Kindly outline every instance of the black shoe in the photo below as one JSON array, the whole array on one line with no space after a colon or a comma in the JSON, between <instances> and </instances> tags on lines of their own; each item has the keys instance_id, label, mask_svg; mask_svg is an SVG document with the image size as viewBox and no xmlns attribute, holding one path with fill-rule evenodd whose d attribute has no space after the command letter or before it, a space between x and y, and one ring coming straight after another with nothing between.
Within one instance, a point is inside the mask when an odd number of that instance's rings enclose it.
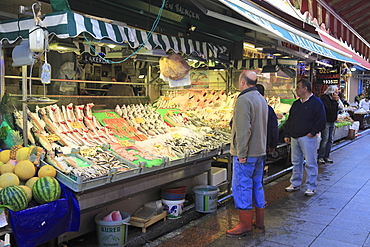
<instances>
[{"instance_id":1,"label":"black shoe","mask_svg":"<svg viewBox=\"0 0 370 247\"><path fill-rule=\"evenodd\" d=\"M328 158L326 158L323 160L327 163L334 163L334 161Z\"/></svg>"},{"instance_id":2,"label":"black shoe","mask_svg":"<svg viewBox=\"0 0 370 247\"><path fill-rule=\"evenodd\" d=\"M325 164L326 162L323 158L319 158L317 161L318 164Z\"/></svg>"}]
</instances>

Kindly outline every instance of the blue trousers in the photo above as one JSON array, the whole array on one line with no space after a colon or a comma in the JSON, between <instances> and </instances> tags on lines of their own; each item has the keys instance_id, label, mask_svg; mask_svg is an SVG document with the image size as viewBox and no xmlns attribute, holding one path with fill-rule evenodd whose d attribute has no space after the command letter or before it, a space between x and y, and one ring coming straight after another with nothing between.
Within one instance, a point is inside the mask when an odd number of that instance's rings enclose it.
<instances>
[{"instance_id":1,"label":"blue trousers","mask_svg":"<svg viewBox=\"0 0 370 247\"><path fill-rule=\"evenodd\" d=\"M330 153L333 141L334 127L334 123L330 123L326 122L326 124L325 129L321 132L321 136L322 140L321 140L319 149L318 158L329 158Z\"/></svg>"},{"instance_id":2,"label":"blue trousers","mask_svg":"<svg viewBox=\"0 0 370 247\"><path fill-rule=\"evenodd\" d=\"M312 138L305 136L297 138L291 138L291 156L293 167L292 175L290 179L291 184L295 187L301 186L302 181L303 177L303 166L304 160L306 160L305 167L307 174L306 183L307 189L315 190L317 186L316 180L318 175L317 154L317 138L319 137L316 136Z\"/></svg>"},{"instance_id":3,"label":"blue trousers","mask_svg":"<svg viewBox=\"0 0 370 247\"><path fill-rule=\"evenodd\" d=\"M236 210L249 210L253 208L253 206L260 208L264 208L265 204L263 182L263 176L264 164L265 156L255 157L247 157L246 163L241 163L238 161L238 157L234 156L233 159L233 172L232 189Z\"/></svg>"}]
</instances>

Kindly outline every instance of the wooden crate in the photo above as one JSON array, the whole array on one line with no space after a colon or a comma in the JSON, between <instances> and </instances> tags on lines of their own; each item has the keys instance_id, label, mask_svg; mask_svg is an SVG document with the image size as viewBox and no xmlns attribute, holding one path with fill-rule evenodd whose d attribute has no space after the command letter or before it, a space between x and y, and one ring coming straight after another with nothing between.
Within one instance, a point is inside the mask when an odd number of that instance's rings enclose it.
<instances>
[{"instance_id":1,"label":"wooden crate","mask_svg":"<svg viewBox=\"0 0 370 247\"><path fill-rule=\"evenodd\" d=\"M146 232L146 228L155 223L163 219L166 221L167 212L165 211L164 210L161 214L154 216L153 217L149 219L145 219L137 217L131 217L129 222L131 226L139 227L142 228L142 232L144 233Z\"/></svg>"}]
</instances>

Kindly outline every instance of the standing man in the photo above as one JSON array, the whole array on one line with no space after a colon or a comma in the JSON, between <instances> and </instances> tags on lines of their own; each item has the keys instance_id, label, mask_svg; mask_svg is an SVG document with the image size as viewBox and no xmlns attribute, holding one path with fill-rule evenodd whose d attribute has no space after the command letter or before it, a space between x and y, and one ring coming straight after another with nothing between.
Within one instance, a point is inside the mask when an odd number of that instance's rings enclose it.
<instances>
[{"instance_id":1,"label":"standing man","mask_svg":"<svg viewBox=\"0 0 370 247\"><path fill-rule=\"evenodd\" d=\"M326 114L326 124L324 129L321 133L321 139L318 156L318 163L321 164L330 163L334 163L329 157L332 145L333 140L334 128L334 124L337 119L340 101L338 87L335 85L330 85L324 93L320 98L324 105L325 110Z\"/></svg>"},{"instance_id":2,"label":"standing man","mask_svg":"<svg viewBox=\"0 0 370 247\"><path fill-rule=\"evenodd\" d=\"M305 192L305 196L313 196L316 192L316 180L318 175L317 154L318 145L317 134L325 128L326 119L324 106L321 100L312 94L312 90L311 83L303 78L297 84L296 93L300 98L294 102L290 110L288 119L286 123L286 134L284 140L286 143L291 144L291 158L293 166L293 172L290 180L291 185L284 189L288 192L299 190L302 182L303 174L303 166L305 160L305 168L307 173L306 184L307 188Z\"/></svg>"},{"instance_id":3,"label":"standing man","mask_svg":"<svg viewBox=\"0 0 370 247\"><path fill-rule=\"evenodd\" d=\"M231 137L232 137L230 151L233 156L233 172L232 187L235 205L239 213L239 222L237 226L230 230L226 231L226 236L231 237L241 237L247 234L253 230L252 220L253 218L253 206L255 206L256 214L256 228L264 232L264 209L265 203L262 177L263 177L264 162L266 153L267 125L268 113L267 102L258 91L256 87L257 77L256 73L252 71L243 71L239 78L239 88L241 92L238 97L234 107Z\"/></svg>"}]
</instances>

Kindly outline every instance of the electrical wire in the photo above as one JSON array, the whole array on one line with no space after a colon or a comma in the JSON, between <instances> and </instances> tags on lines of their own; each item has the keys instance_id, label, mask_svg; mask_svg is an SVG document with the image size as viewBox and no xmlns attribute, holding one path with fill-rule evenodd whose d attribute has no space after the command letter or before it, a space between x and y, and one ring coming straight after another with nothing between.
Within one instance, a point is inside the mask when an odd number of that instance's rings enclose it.
<instances>
[{"instance_id":1,"label":"electrical wire","mask_svg":"<svg viewBox=\"0 0 370 247\"><path fill-rule=\"evenodd\" d=\"M90 48L95 54L106 62L110 64L115 64L122 63L129 59L131 57L136 54L145 46L146 42L151 38L152 34L158 25L166 2L166 0L162 0L162 4L159 10L156 18L152 25L152 27L148 34L147 35L146 39L138 46L137 50L124 59L120 61L114 61L106 59L98 53L96 51L92 45L91 44L91 43L86 36L84 32L83 34L84 38L90 47Z\"/></svg>"}]
</instances>

